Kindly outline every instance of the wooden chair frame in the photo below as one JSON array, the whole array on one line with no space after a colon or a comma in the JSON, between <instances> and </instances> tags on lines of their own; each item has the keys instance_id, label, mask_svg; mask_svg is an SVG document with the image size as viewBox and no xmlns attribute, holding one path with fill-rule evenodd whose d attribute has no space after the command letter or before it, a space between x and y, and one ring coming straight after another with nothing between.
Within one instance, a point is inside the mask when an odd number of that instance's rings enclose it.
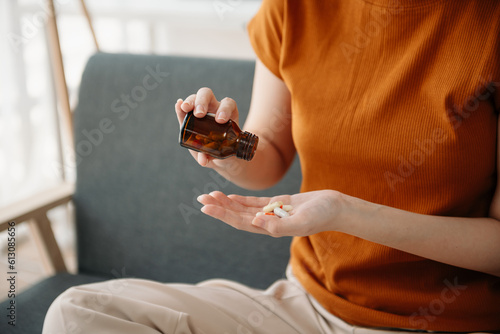
<instances>
[{"instance_id":1,"label":"wooden chair frame","mask_svg":"<svg viewBox=\"0 0 500 334\"><path fill-rule=\"evenodd\" d=\"M0 215L0 232L6 230L10 227L9 223L14 222L16 226L23 223L30 222L34 227L36 232L47 255L50 264L56 272L67 272L67 268L64 261L61 251L57 243L50 221L47 216L47 212L54 208L67 203L71 201L74 191L74 184L63 183L46 191L41 192L28 198L2 208Z\"/></svg>"}]
</instances>

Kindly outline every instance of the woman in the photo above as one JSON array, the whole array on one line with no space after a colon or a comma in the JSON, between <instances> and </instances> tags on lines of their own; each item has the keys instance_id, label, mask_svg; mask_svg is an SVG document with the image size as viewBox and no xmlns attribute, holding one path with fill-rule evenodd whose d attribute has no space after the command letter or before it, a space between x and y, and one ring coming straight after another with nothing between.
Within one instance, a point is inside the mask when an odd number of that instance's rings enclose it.
<instances>
[{"instance_id":1,"label":"woman","mask_svg":"<svg viewBox=\"0 0 500 334\"><path fill-rule=\"evenodd\" d=\"M298 152L304 177L300 194L264 198L244 197L216 192L200 196L203 212L239 229L276 236L294 236L287 279L279 281L265 291L253 290L233 282L211 281L194 286L161 284L131 279L127 298L100 309L90 309L92 330L151 333L253 333L376 333L419 330L450 332L500 331L500 191L497 186L497 134L500 103L500 1L390 0L348 0L326 1L266 0L248 28L257 59L251 110L243 128L260 136L259 148L252 162L238 161L242 172L235 176L224 170L236 161L212 159L203 154L190 152L200 165L211 168L242 187L256 190L274 185L285 173ZM179 122L193 109L197 118L209 112L215 113L219 123L238 119L237 103L228 97L219 102L208 87L175 104ZM85 298L94 298L99 288L92 285L66 291L51 308L44 327L48 334L53 328L69 330L69 323L77 321L76 310ZM291 217L254 216L262 207L277 199L294 206ZM262 321L252 323L249 314L260 309ZM125 303L136 303L135 311Z\"/></svg>"}]
</instances>

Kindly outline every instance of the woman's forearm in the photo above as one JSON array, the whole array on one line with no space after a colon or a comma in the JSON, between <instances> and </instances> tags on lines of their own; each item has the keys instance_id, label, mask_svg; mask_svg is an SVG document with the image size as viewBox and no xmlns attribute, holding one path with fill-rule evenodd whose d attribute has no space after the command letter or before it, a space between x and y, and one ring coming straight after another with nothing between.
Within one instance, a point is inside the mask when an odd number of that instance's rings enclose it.
<instances>
[{"instance_id":1,"label":"woman's forearm","mask_svg":"<svg viewBox=\"0 0 500 334\"><path fill-rule=\"evenodd\" d=\"M256 63L250 111L242 129L251 132L259 137L259 141L256 154L252 160L248 162L240 159L232 158L225 160L214 160L214 169L224 177L237 185L247 189L258 190L271 187L283 177L291 164L295 155L295 149L291 132L291 96L284 82L268 70L258 59Z\"/></svg>"},{"instance_id":2,"label":"woman's forearm","mask_svg":"<svg viewBox=\"0 0 500 334\"><path fill-rule=\"evenodd\" d=\"M416 255L444 263L460 267L500 276L500 221L493 218L468 218L435 216L419 214L375 204L342 194L343 203L340 217L335 220L335 230Z\"/></svg>"},{"instance_id":3,"label":"woman's forearm","mask_svg":"<svg viewBox=\"0 0 500 334\"><path fill-rule=\"evenodd\" d=\"M235 184L245 189L258 190L267 188L272 186L280 180L289 168L289 162L284 159L270 141L263 136L259 136L259 143L254 157L251 161L247 161L235 158L231 158L223 160L213 160L214 169L225 178Z\"/></svg>"}]
</instances>

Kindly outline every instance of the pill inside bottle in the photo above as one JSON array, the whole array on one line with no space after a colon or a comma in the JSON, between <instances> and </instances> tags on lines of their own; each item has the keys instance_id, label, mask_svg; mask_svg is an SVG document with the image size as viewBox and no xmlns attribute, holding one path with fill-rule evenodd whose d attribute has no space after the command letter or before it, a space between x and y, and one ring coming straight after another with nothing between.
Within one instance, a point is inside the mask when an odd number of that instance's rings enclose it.
<instances>
[{"instance_id":1,"label":"pill inside bottle","mask_svg":"<svg viewBox=\"0 0 500 334\"><path fill-rule=\"evenodd\" d=\"M186 116L181 127L179 138L179 144L183 147L204 153L212 157L219 159L224 159L232 156L249 161L253 158L258 144L258 137L250 132L242 131L234 121L230 120L224 124L216 123L214 114L208 113L204 118L196 118L191 110Z\"/></svg>"}]
</instances>

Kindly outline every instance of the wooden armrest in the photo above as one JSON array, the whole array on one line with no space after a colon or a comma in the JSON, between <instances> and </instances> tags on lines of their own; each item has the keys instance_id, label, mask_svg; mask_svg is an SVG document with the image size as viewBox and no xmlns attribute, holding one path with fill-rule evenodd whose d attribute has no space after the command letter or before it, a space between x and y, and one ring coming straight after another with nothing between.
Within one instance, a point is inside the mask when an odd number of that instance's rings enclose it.
<instances>
[{"instance_id":1,"label":"wooden armrest","mask_svg":"<svg viewBox=\"0 0 500 334\"><path fill-rule=\"evenodd\" d=\"M17 224L39 216L39 215L44 214L49 210L70 201L74 192L74 184L64 183L46 191L41 192L30 197L2 208L0 211L0 232L7 229L9 227L8 223L13 221Z\"/></svg>"},{"instance_id":2,"label":"wooden armrest","mask_svg":"<svg viewBox=\"0 0 500 334\"><path fill-rule=\"evenodd\" d=\"M56 240L49 220L47 217L47 211L70 201L74 192L74 184L63 183L51 189L39 193L26 199L0 209L0 232L6 230L10 227L9 223L13 221L17 225L26 221L31 221L32 232L35 232L35 241L43 247L50 263L56 272L63 272L67 270L64 260Z\"/></svg>"}]
</instances>

